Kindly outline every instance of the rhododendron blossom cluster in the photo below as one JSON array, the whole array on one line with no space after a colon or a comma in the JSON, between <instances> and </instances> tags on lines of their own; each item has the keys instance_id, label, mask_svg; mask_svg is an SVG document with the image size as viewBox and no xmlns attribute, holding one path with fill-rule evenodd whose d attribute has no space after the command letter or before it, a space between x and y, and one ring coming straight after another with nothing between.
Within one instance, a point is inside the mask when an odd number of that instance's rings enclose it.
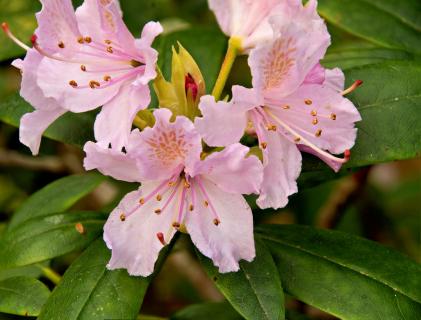
<instances>
[{"instance_id":1,"label":"rhododendron blossom cluster","mask_svg":"<svg viewBox=\"0 0 421 320\"><path fill-rule=\"evenodd\" d=\"M86 0L75 12L70 0L42 0L42 9L37 15L38 27L31 39L33 47L27 47L14 36L6 24L2 25L7 35L27 50L26 58L12 63L22 71L21 96L36 109L22 117L20 127L20 141L29 147L34 155L38 153L43 133L51 123L67 112L86 112L102 106L93 127L96 142L86 142L85 170L97 170L116 179L140 184L138 190L128 193L111 213L104 227L104 239L112 254L108 269L125 268L132 275L147 276L151 274L161 249L169 243L177 231L189 234L194 245L223 272L238 271L240 260L252 261L255 256L252 209L242 195L258 194L256 203L261 208L283 208L288 202L288 197L298 191L297 180L301 172L302 152L314 154L337 172L348 159L357 134L355 123L362 120L353 103L344 96L362 83L357 81L351 88L344 90L345 78L340 69L327 70L320 64L330 43L330 36L324 22L317 13L317 1L311 0L304 6L300 0L208 0L223 32L230 37L227 53L212 94L206 94L205 78L191 55L179 43L179 51L173 50L171 81L167 81L157 65L158 53L152 46L154 39L164 30L157 21L146 24L139 39L135 39L123 22L118 0ZM252 88L236 86L226 89L226 82L236 56L247 54L252 77ZM151 105L150 81L158 98L159 105ZM243 135L248 135L255 144L241 145ZM230 95L220 100L223 91Z\"/></svg>"}]
</instances>

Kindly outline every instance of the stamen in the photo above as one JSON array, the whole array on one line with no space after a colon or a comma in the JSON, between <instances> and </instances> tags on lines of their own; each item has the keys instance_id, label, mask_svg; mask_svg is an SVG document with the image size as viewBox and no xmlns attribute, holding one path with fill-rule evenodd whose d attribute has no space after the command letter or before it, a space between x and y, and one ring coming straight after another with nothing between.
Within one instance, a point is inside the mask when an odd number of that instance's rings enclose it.
<instances>
[{"instance_id":1,"label":"stamen","mask_svg":"<svg viewBox=\"0 0 421 320\"><path fill-rule=\"evenodd\" d=\"M78 85L76 81L75 80L71 80L70 82L69 80L69 85L75 88L79 86Z\"/></svg>"},{"instance_id":2,"label":"stamen","mask_svg":"<svg viewBox=\"0 0 421 320\"><path fill-rule=\"evenodd\" d=\"M160 233L156 233L158 234L156 235L158 239L164 247L167 243L165 241L164 236L162 232L158 232Z\"/></svg>"},{"instance_id":3,"label":"stamen","mask_svg":"<svg viewBox=\"0 0 421 320\"><path fill-rule=\"evenodd\" d=\"M131 60L130 63L130 65L134 67L135 68L139 67L145 64L143 63L142 63L136 60Z\"/></svg>"},{"instance_id":4,"label":"stamen","mask_svg":"<svg viewBox=\"0 0 421 320\"><path fill-rule=\"evenodd\" d=\"M92 80L89 82L89 86L93 89L99 88L101 85L98 81Z\"/></svg>"},{"instance_id":5,"label":"stamen","mask_svg":"<svg viewBox=\"0 0 421 320\"><path fill-rule=\"evenodd\" d=\"M217 226L220 224L220 220L216 218L213 220L214 225Z\"/></svg>"},{"instance_id":6,"label":"stamen","mask_svg":"<svg viewBox=\"0 0 421 320\"><path fill-rule=\"evenodd\" d=\"M290 106L288 105L284 105L286 106L281 107L286 110L290 109Z\"/></svg>"},{"instance_id":7,"label":"stamen","mask_svg":"<svg viewBox=\"0 0 421 320\"><path fill-rule=\"evenodd\" d=\"M80 67L83 72L86 72L87 69L85 65L81 65L81 67Z\"/></svg>"},{"instance_id":8,"label":"stamen","mask_svg":"<svg viewBox=\"0 0 421 320\"><path fill-rule=\"evenodd\" d=\"M330 115L330 119L332 120L336 120L337 119L337 115L333 113Z\"/></svg>"},{"instance_id":9,"label":"stamen","mask_svg":"<svg viewBox=\"0 0 421 320\"><path fill-rule=\"evenodd\" d=\"M317 116L317 111L316 110L312 110L311 113L312 116Z\"/></svg>"},{"instance_id":10,"label":"stamen","mask_svg":"<svg viewBox=\"0 0 421 320\"><path fill-rule=\"evenodd\" d=\"M84 37L84 42L89 43L93 42L92 41L92 38L88 36Z\"/></svg>"},{"instance_id":11,"label":"stamen","mask_svg":"<svg viewBox=\"0 0 421 320\"><path fill-rule=\"evenodd\" d=\"M207 202L205 199L204 204L204 206L207 207L209 206L208 200Z\"/></svg>"},{"instance_id":12,"label":"stamen","mask_svg":"<svg viewBox=\"0 0 421 320\"><path fill-rule=\"evenodd\" d=\"M77 40L78 43L83 44L84 42L84 38L83 37L79 37Z\"/></svg>"},{"instance_id":13,"label":"stamen","mask_svg":"<svg viewBox=\"0 0 421 320\"><path fill-rule=\"evenodd\" d=\"M195 205L191 204L189 206L189 211L193 211L194 210L194 206Z\"/></svg>"},{"instance_id":14,"label":"stamen","mask_svg":"<svg viewBox=\"0 0 421 320\"><path fill-rule=\"evenodd\" d=\"M176 222L174 222L173 221L172 226L177 229L180 228L181 224L180 226L180 223Z\"/></svg>"},{"instance_id":15,"label":"stamen","mask_svg":"<svg viewBox=\"0 0 421 320\"><path fill-rule=\"evenodd\" d=\"M111 76L107 75L105 75L103 79L105 79L103 80L107 82L111 81Z\"/></svg>"},{"instance_id":16,"label":"stamen","mask_svg":"<svg viewBox=\"0 0 421 320\"><path fill-rule=\"evenodd\" d=\"M8 24L5 22L4 21L1 25L1 27L8 38L9 38L19 46L28 52L30 49L31 48L17 38L16 37L10 30Z\"/></svg>"},{"instance_id":17,"label":"stamen","mask_svg":"<svg viewBox=\"0 0 421 320\"><path fill-rule=\"evenodd\" d=\"M297 137L293 140L297 143L301 141L301 138L299 137Z\"/></svg>"},{"instance_id":18,"label":"stamen","mask_svg":"<svg viewBox=\"0 0 421 320\"><path fill-rule=\"evenodd\" d=\"M312 105L312 103L313 103L311 99L308 99L304 100L305 104L308 105Z\"/></svg>"},{"instance_id":19,"label":"stamen","mask_svg":"<svg viewBox=\"0 0 421 320\"><path fill-rule=\"evenodd\" d=\"M315 118L312 120L312 124L315 125L319 124L317 123L319 122L317 118Z\"/></svg>"},{"instance_id":20,"label":"stamen","mask_svg":"<svg viewBox=\"0 0 421 320\"><path fill-rule=\"evenodd\" d=\"M162 197L159 193L156 197L157 202L158 201L161 201L162 199Z\"/></svg>"},{"instance_id":21,"label":"stamen","mask_svg":"<svg viewBox=\"0 0 421 320\"><path fill-rule=\"evenodd\" d=\"M184 188L189 189L191 186L189 182L185 179L184 180Z\"/></svg>"},{"instance_id":22,"label":"stamen","mask_svg":"<svg viewBox=\"0 0 421 320\"><path fill-rule=\"evenodd\" d=\"M66 48L65 47L65 46L64 42L60 41L58 44L58 47L62 49Z\"/></svg>"},{"instance_id":23,"label":"stamen","mask_svg":"<svg viewBox=\"0 0 421 320\"><path fill-rule=\"evenodd\" d=\"M123 213L121 213L119 219L120 217L120 219L123 223L126 219L126 215Z\"/></svg>"},{"instance_id":24,"label":"stamen","mask_svg":"<svg viewBox=\"0 0 421 320\"><path fill-rule=\"evenodd\" d=\"M300 138L306 145L327 158L333 161L340 163L345 163L350 159L345 156L345 158L340 158L336 157L329 153L321 149L315 145L305 138L301 136L294 130L288 125L280 119L268 109L266 108L265 107L265 112L273 119L279 124L296 137L295 141L297 142L297 138Z\"/></svg>"},{"instance_id":25,"label":"stamen","mask_svg":"<svg viewBox=\"0 0 421 320\"><path fill-rule=\"evenodd\" d=\"M265 142L263 142L259 145L261 145L262 149L266 149L267 147L267 143Z\"/></svg>"},{"instance_id":26,"label":"stamen","mask_svg":"<svg viewBox=\"0 0 421 320\"><path fill-rule=\"evenodd\" d=\"M320 137L322 133L322 130L320 129L318 129L315 134L316 137Z\"/></svg>"},{"instance_id":27,"label":"stamen","mask_svg":"<svg viewBox=\"0 0 421 320\"><path fill-rule=\"evenodd\" d=\"M104 40L104 41L107 45L111 45L112 43L112 41L110 40Z\"/></svg>"},{"instance_id":28,"label":"stamen","mask_svg":"<svg viewBox=\"0 0 421 320\"><path fill-rule=\"evenodd\" d=\"M146 199L143 198L139 199L139 204L143 205L144 203L145 205L145 200Z\"/></svg>"},{"instance_id":29,"label":"stamen","mask_svg":"<svg viewBox=\"0 0 421 320\"><path fill-rule=\"evenodd\" d=\"M106 48L108 49L106 49L108 53L112 53L111 54L114 52L112 47L110 46L108 47Z\"/></svg>"},{"instance_id":30,"label":"stamen","mask_svg":"<svg viewBox=\"0 0 421 320\"><path fill-rule=\"evenodd\" d=\"M343 96L348 94L352 92L357 89L357 88L363 84L363 81L361 80L356 80L350 87L340 93L343 95Z\"/></svg>"},{"instance_id":31,"label":"stamen","mask_svg":"<svg viewBox=\"0 0 421 320\"><path fill-rule=\"evenodd\" d=\"M276 131L277 130L277 126L272 124L268 124L270 125L267 125L267 130L270 131Z\"/></svg>"},{"instance_id":32,"label":"stamen","mask_svg":"<svg viewBox=\"0 0 421 320\"><path fill-rule=\"evenodd\" d=\"M159 215L160 213L161 215L162 211L161 209L158 209L154 210L155 213Z\"/></svg>"},{"instance_id":33,"label":"stamen","mask_svg":"<svg viewBox=\"0 0 421 320\"><path fill-rule=\"evenodd\" d=\"M210 198L207 193L199 177L196 177L195 180L197 183L201 191L203 196L204 196L205 200L208 204L214 216L214 221L217 220L218 220L218 224L220 223L220 219L213 205L210 200Z\"/></svg>"}]
</instances>

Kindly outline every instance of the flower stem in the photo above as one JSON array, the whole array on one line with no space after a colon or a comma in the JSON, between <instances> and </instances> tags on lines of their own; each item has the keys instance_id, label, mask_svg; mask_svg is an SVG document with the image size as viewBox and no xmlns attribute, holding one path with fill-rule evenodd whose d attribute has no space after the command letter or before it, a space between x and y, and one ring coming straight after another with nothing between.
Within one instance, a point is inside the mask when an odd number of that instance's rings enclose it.
<instances>
[{"instance_id":1,"label":"flower stem","mask_svg":"<svg viewBox=\"0 0 421 320\"><path fill-rule=\"evenodd\" d=\"M43 275L53 283L56 285L61 281L61 276L56 272L50 268L48 267L46 267L40 264L35 265L42 271Z\"/></svg>"},{"instance_id":2,"label":"flower stem","mask_svg":"<svg viewBox=\"0 0 421 320\"><path fill-rule=\"evenodd\" d=\"M241 38L230 38L227 51L222 65L216 82L214 87L212 93L216 100L219 100L222 93L231 70L234 63L241 50Z\"/></svg>"}]
</instances>

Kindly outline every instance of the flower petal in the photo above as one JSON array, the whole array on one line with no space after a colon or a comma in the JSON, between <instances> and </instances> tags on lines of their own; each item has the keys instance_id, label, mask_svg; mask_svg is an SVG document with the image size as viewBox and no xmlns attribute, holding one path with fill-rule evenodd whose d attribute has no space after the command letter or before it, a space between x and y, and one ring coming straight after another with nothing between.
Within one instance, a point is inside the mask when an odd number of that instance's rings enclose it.
<instances>
[{"instance_id":1,"label":"flower petal","mask_svg":"<svg viewBox=\"0 0 421 320\"><path fill-rule=\"evenodd\" d=\"M35 33L37 36L37 41L45 51L53 52L60 51L61 54L70 54L69 50L77 46L77 40L80 34L71 0L41 0L42 6L42 10L36 14L38 23L38 27ZM58 46L60 43L64 43L64 50Z\"/></svg>"},{"instance_id":2,"label":"flower petal","mask_svg":"<svg viewBox=\"0 0 421 320\"><path fill-rule=\"evenodd\" d=\"M195 119L195 126L205 141L210 146L226 146L239 141L244 134L247 124L247 108L243 108L236 106L231 102L224 102L222 101L216 102L213 96L208 95L201 97L199 107L204 117ZM251 104L250 107L254 107Z\"/></svg>"},{"instance_id":3,"label":"flower petal","mask_svg":"<svg viewBox=\"0 0 421 320\"><path fill-rule=\"evenodd\" d=\"M335 154L342 153L353 146L355 142L357 130L354 123L361 120L360 114L351 101L345 98L337 91L328 86L316 85L303 85L293 94L284 99L271 102L271 105L278 118L296 131L298 135L304 138L317 147ZM285 109L279 108L279 105L288 105L290 109ZM302 139L300 143L305 144Z\"/></svg>"},{"instance_id":4,"label":"flower petal","mask_svg":"<svg viewBox=\"0 0 421 320\"><path fill-rule=\"evenodd\" d=\"M296 182L301 171L301 154L295 144L284 138L279 132L267 131L263 124L255 121L253 123L256 129L259 133L259 141L260 145L264 145L263 152L263 157L264 173L260 196L257 201L258 206L263 209L271 207L275 209L285 207L288 202L288 197L298 191Z\"/></svg>"},{"instance_id":5,"label":"flower petal","mask_svg":"<svg viewBox=\"0 0 421 320\"><path fill-rule=\"evenodd\" d=\"M150 101L149 87L140 85L138 86L126 84L120 91L111 101L104 105L101 111L96 118L94 129L96 139L101 146L107 147L110 143L114 149L118 150L127 145L132 126L133 121L138 111L142 110L148 106Z\"/></svg>"},{"instance_id":6,"label":"flower petal","mask_svg":"<svg viewBox=\"0 0 421 320\"><path fill-rule=\"evenodd\" d=\"M285 6L285 11L278 15L272 17L271 19L275 34L274 40L265 45L259 47L251 52L249 58L249 64L252 72L254 88L265 91L265 97L282 97L292 93L301 85L307 76L314 67L323 57L330 43L330 36L324 22L318 15L314 5L314 1L310 1L304 8L301 4L297 6Z\"/></svg>"},{"instance_id":7,"label":"flower petal","mask_svg":"<svg viewBox=\"0 0 421 320\"><path fill-rule=\"evenodd\" d=\"M40 144L42 136L44 132L54 121L68 111L58 107L54 109L42 110L36 110L31 113L26 113L20 120L19 135L20 142L29 147L33 155L37 155L39 151Z\"/></svg>"},{"instance_id":8,"label":"flower petal","mask_svg":"<svg viewBox=\"0 0 421 320\"><path fill-rule=\"evenodd\" d=\"M206 207L203 204L205 200L202 193L197 192L197 201L194 211L188 212L185 221L186 226L193 242L200 251L206 256L213 260L214 264L219 267L219 272L223 273L237 271L239 270L239 260L253 261L255 254L255 249L253 235L253 221L251 209L243 197L238 194L227 193L210 181L205 179L201 179L203 185L210 198L209 200L217 213L220 222L219 226L214 224L215 217L211 211L210 205Z\"/></svg>"},{"instance_id":9,"label":"flower petal","mask_svg":"<svg viewBox=\"0 0 421 320\"><path fill-rule=\"evenodd\" d=\"M170 242L176 230L172 227L173 217L173 212L177 211L176 205L177 201L171 201L169 206L162 212L158 215L154 211L167 201L170 196L169 192L162 196L161 202L154 199L152 199L141 206L139 200L149 194L159 186L162 182L155 182L151 183L145 183L136 191L131 192L125 196L117 207L112 212L104 227L104 239L107 245L112 251L112 256L107 267L112 270L122 268L126 269L130 275L147 277L154 272L154 265L163 246L157 236L158 233L162 233L166 243Z\"/></svg>"},{"instance_id":10,"label":"flower petal","mask_svg":"<svg viewBox=\"0 0 421 320\"><path fill-rule=\"evenodd\" d=\"M84 150L86 154L84 161L84 166L86 170L91 170L95 169L99 170L102 174L107 175L119 180L130 182L139 182L143 180L136 165L136 160L119 150L103 147L98 144L91 142L87 142L84 147Z\"/></svg>"},{"instance_id":11,"label":"flower petal","mask_svg":"<svg viewBox=\"0 0 421 320\"><path fill-rule=\"evenodd\" d=\"M199 161L202 148L200 136L189 119L183 116L178 116L174 122L170 122L172 114L170 110L163 108L153 111L156 121L153 128L147 128L141 133L134 133L137 141L130 144L137 144L136 148L130 145L128 150L130 154L137 158L138 162L138 166L143 176L149 180L154 180L169 179L174 175L178 175L188 163Z\"/></svg>"},{"instance_id":12,"label":"flower petal","mask_svg":"<svg viewBox=\"0 0 421 320\"><path fill-rule=\"evenodd\" d=\"M213 153L204 160L197 163L191 174L193 176L199 175L206 176L206 178L214 183L220 188L226 192L231 193L245 194L258 193L263 176L263 168L259 159L254 156L246 157L250 149L238 143L226 147L223 151Z\"/></svg>"}]
</instances>

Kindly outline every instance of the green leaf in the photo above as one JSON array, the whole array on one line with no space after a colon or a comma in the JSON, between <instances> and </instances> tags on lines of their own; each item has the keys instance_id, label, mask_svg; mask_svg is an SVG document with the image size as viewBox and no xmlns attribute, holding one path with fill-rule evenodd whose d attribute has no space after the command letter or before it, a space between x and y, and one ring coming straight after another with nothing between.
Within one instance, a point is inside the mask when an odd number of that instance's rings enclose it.
<instances>
[{"instance_id":1,"label":"green leaf","mask_svg":"<svg viewBox=\"0 0 421 320\"><path fill-rule=\"evenodd\" d=\"M135 319L139 311L144 296L151 278L133 277L129 276L125 270L120 270L110 271L105 268L110 258L110 251L106 247L102 239L98 239L71 265L64 275L61 282L54 290L47 302L44 306L38 319L41 320L47 320L61 319L65 315L66 320L81 319L91 320L114 319Z\"/></svg>"},{"instance_id":2,"label":"green leaf","mask_svg":"<svg viewBox=\"0 0 421 320\"><path fill-rule=\"evenodd\" d=\"M198 320L196 319L205 320L239 320L243 319L232 307L228 302L212 302L210 303L205 303L192 305L185 308L170 317L170 320Z\"/></svg>"},{"instance_id":3,"label":"green leaf","mask_svg":"<svg viewBox=\"0 0 421 320\"><path fill-rule=\"evenodd\" d=\"M30 36L33 34L36 27L36 22L34 13L40 8L39 2L35 0L15 0L11 1L7 0L0 0L0 22L7 22L12 32L20 39L29 45ZM0 43L2 44L0 47L0 60L4 60L22 55L25 51L8 38L6 36L3 32L0 32Z\"/></svg>"},{"instance_id":4,"label":"green leaf","mask_svg":"<svg viewBox=\"0 0 421 320\"><path fill-rule=\"evenodd\" d=\"M104 181L105 177L99 174L93 173L88 173L88 174L69 176L55 181L35 193L25 201L25 202L13 215L7 230L12 230L16 227L29 219L51 213L63 212L71 207L79 200L95 189L100 183Z\"/></svg>"},{"instance_id":5,"label":"green leaf","mask_svg":"<svg viewBox=\"0 0 421 320\"><path fill-rule=\"evenodd\" d=\"M266 320L279 320L284 319L284 297L282 289L282 285L276 267L270 254L263 242L256 238L256 258L251 262L240 261L240 270L236 272L220 274L217 269L209 259L198 253L198 255L208 275L212 278L219 289L236 310L244 317L251 320L257 319Z\"/></svg>"},{"instance_id":6,"label":"green leaf","mask_svg":"<svg viewBox=\"0 0 421 320\"><path fill-rule=\"evenodd\" d=\"M421 20L418 13L421 12L421 2L417 0L394 1L374 0L319 0L319 12L331 23L339 27L352 34L372 42L382 47L401 49L420 54L421 52Z\"/></svg>"},{"instance_id":7,"label":"green leaf","mask_svg":"<svg viewBox=\"0 0 421 320\"><path fill-rule=\"evenodd\" d=\"M94 140L93 130L93 126L95 119L96 111L92 111L85 113L74 113L68 112L55 121L45 132L44 136L53 140L70 144L81 147L88 141ZM32 112L34 109L17 94L16 94L9 97L0 104L0 120L15 127L19 127L20 119L25 113Z\"/></svg>"},{"instance_id":8,"label":"green leaf","mask_svg":"<svg viewBox=\"0 0 421 320\"><path fill-rule=\"evenodd\" d=\"M65 212L67 213L48 214L27 220L12 230L7 232L1 239L0 244L0 269L5 269L18 267L32 264L50 259L71 252L85 248L88 245L95 239L102 234L102 230L105 219L104 214L92 212ZM83 227L77 228L75 224L81 224Z\"/></svg>"},{"instance_id":9,"label":"green leaf","mask_svg":"<svg viewBox=\"0 0 421 320\"><path fill-rule=\"evenodd\" d=\"M421 313L421 266L396 252L370 241L347 234L333 231L319 230L309 227L297 225L267 225L256 228L258 232L270 250L276 262L286 292L309 304L345 320L400 319L416 319Z\"/></svg>"},{"instance_id":10,"label":"green leaf","mask_svg":"<svg viewBox=\"0 0 421 320\"><path fill-rule=\"evenodd\" d=\"M200 69L205 78L207 90L209 93L211 91L217 78L222 61L224 56L227 43L226 37L217 29L200 27L195 27L195 28L172 33L163 36L159 38L155 46L160 53L159 60L159 65L166 79L169 79L171 74L172 54L171 47L175 45L179 42L192 56L199 66Z\"/></svg>"},{"instance_id":11,"label":"green leaf","mask_svg":"<svg viewBox=\"0 0 421 320\"><path fill-rule=\"evenodd\" d=\"M39 313L42 307L47 300L50 294L49 289L41 282L32 278L22 276L7 279L7 280L0 281L0 312L11 314L26 316L38 316Z\"/></svg>"}]
</instances>

